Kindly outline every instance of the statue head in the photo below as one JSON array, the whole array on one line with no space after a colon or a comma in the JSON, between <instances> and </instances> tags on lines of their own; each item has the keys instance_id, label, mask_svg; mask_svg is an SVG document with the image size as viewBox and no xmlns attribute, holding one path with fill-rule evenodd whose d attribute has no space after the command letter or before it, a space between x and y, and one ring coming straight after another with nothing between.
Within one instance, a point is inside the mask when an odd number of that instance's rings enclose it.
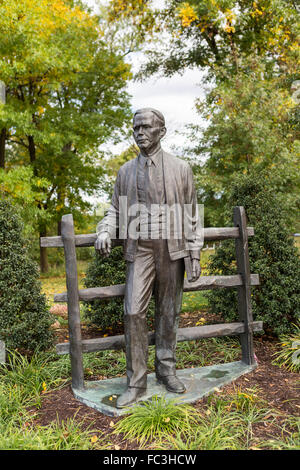
<instances>
[{"instance_id":1,"label":"statue head","mask_svg":"<svg viewBox=\"0 0 300 470\"><path fill-rule=\"evenodd\" d=\"M160 148L160 143L161 139L165 136L166 132L165 121L164 117L161 112L155 109L151 108L143 108L136 111L134 115L133 122L133 133L135 141L141 151L149 155L153 153Z\"/></svg>"}]
</instances>

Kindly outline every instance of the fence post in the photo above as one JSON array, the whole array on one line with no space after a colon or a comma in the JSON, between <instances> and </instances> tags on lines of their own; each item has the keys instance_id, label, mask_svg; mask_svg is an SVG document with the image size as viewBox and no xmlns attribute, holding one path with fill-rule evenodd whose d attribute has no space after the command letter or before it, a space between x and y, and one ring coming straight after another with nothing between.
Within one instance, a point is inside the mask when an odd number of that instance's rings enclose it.
<instances>
[{"instance_id":1,"label":"fence post","mask_svg":"<svg viewBox=\"0 0 300 470\"><path fill-rule=\"evenodd\" d=\"M75 241L74 226L72 214L62 216L61 228L61 232L64 248L65 258L66 276L68 311L69 337L70 347L71 372L72 376L72 388L77 389L84 389L83 361L82 356L81 330L80 319L80 311L78 287L77 266Z\"/></svg>"},{"instance_id":2,"label":"fence post","mask_svg":"<svg viewBox=\"0 0 300 470\"><path fill-rule=\"evenodd\" d=\"M5 364L6 360L6 351L5 342L1 340L0 341L0 364Z\"/></svg>"},{"instance_id":3,"label":"fence post","mask_svg":"<svg viewBox=\"0 0 300 470\"><path fill-rule=\"evenodd\" d=\"M238 274L242 275L243 285L238 287L238 307L239 319L244 322L245 328L245 332L240 335L242 351L242 361L247 364L251 365L256 363L254 355L253 342L253 321L251 301L250 272L247 225L245 209L241 206L235 206L233 216L234 225L239 228L240 237L235 240L235 246L237 266Z\"/></svg>"}]
</instances>

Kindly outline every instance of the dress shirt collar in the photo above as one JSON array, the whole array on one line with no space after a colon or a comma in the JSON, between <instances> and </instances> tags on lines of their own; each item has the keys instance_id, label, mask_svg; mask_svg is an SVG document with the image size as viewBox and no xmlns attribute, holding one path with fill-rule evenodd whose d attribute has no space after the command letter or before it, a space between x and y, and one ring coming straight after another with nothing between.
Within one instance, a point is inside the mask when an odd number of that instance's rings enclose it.
<instances>
[{"instance_id":1,"label":"dress shirt collar","mask_svg":"<svg viewBox=\"0 0 300 470\"><path fill-rule=\"evenodd\" d=\"M162 154L162 150L161 147L158 151L146 157L146 156L141 153L139 155L140 162L144 165L142 166L146 166L148 157L149 159L150 157L152 161L154 165L154 166L158 166L161 160Z\"/></svg>"}]
</instances>

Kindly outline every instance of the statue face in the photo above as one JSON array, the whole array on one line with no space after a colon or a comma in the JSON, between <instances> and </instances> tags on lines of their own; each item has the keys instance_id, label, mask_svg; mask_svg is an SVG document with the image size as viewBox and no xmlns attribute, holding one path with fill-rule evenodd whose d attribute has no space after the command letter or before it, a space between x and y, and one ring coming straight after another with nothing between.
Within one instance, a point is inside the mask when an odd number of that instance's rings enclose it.
<instances>
[{"instance_id":1,"label":"statue face","mask_svg":"<svg viewBox=\"0 0 300 470\"><path fill-rule=\"evenodd\" d=\"M162 137L165 135L166 131L165 127L162 127L153 113L148 111L146 112L139 113L134 117L133 128L133 135L136 143L142 152L143 150L147 153L150 153L155 150L159 143Z\"/></svg>"}]
</instances>

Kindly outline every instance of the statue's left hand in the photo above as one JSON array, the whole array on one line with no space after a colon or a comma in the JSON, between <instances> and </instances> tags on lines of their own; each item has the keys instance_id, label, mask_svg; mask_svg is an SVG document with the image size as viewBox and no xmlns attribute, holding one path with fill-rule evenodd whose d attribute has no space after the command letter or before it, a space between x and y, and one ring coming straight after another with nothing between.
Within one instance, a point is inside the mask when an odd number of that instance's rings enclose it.
<instances>
[{"instance_id":1,"label":"statue's left hand","mask_svg":"<svg viewBox=\"0 0 300 470\"><path fill-rule=\"evenodd\" d=\"M200 276L201 272L201 268L200 263L198 259L192 259L192 281L196 281Z\"/></svg>"}]
</instances>

